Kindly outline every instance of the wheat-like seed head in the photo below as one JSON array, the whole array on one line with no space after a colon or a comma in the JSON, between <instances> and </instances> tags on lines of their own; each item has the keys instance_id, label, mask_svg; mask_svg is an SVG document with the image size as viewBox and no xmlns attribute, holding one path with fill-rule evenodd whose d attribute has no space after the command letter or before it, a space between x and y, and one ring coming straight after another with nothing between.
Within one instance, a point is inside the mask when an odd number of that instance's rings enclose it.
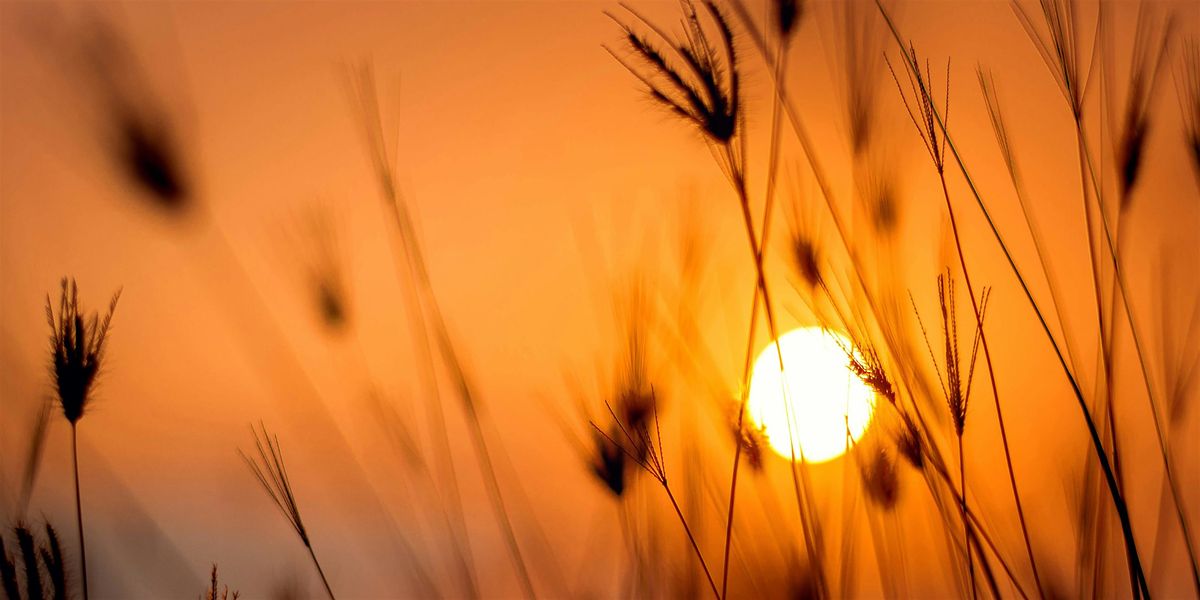
<instances>
[{"instance_id":1,"label":"wheat-like seed head","mask_svg":"<svg viewBox=\"0 0 1200 600\"><path fill-rule=\"evenodd\" d=\"M711 0L704 0L702 4L720 38L719 48L710 39L692 0L683 0L684 34L673 39L664 31L656 27L628 6L622 6L637 20L654 32L657 42L636 32L632 26L609 14L624 32L628 48L646 68L638 69L609 49L613 56L646 86L646 91L654 101L682 119L695 125L703 133L717 143L728 143L737 133L739 121L739 77L732 29L728 20ZM666 44L673 59L669 58L657 44Z\"/></svg>"},{"instance_id":2,"label":"wheat-like seed head","mask_svg":"<svg viewBox=\"0 0 1200 600\"><path fill-rule=\"evenodd\" d=\"M52 374L61 408L66 419L73 425L82 417L91 398L91 390L101 367L107 336L120 292L116 292L110 302L108 310L102 320L97 312L87 316L80 307L77 285L74 280L63 278L61 282L61 292L56 315L49 295L46 300L46 317L51 330L51 356Z\"/></svg>"}]
</instances>

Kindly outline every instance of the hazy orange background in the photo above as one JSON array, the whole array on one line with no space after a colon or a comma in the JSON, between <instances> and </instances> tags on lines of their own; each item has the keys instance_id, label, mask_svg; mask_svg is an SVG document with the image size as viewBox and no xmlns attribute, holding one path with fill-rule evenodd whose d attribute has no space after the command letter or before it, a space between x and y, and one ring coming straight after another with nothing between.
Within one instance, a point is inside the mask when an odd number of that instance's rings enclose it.
<instances>
[{"instance_id":1,"label":"hazy orange background","mask_svg":"<svg viewBox=\"0 0 1200 600\"><path fill-rule=\"evenodd\" d=\"M738 376L752 277L734 197L697 135L652 106L602 45L621 41L603 2L481 2L0 4L0 444L4 494L14 494L28 430L38 402L49 396L43 303L62 275L76 276L87 305L98 309L113 290L124 288L98 399L82 423L84 491L100 596L198 594L209 563L219 562L223 578L252 598L263 595L291 572L308 578L306 559L234 452L251 442L246 424L264 418L282 437L310 530L335 585L353 597L395 589L377 513L346 509L365 504L360 490L331 486L352 477L315 417L270 380L247 350L237 321L264 318L253 306L263 297L330 409L346 421L363 391L355 338L378 390L418 414L412 350L386 237L388 222L349 102L340 65L370 60L380 76L386 131L395 133L401 187L415 208L436 291L512 463L501 474L518 480L570 583L595 514L612 518L611 503L581 465L544 407L572 414L563 373L590 379L616 348L610 289L634 266L671 276L682 205L696 206L708 233L704 332L733 387ZM1036 264L974 80L977 62L994 69L1015 145L1066 289L1086 290L1088 278L1072 131L1055 86L1005 2L929 2L899 7L901 28L935 64L952 55L952 129L1022 265ZM996 286L989 322L1018 474L1040 548L1063 575L1071 574L1068 478L1074 478L1086 443L1074 402L1006 265L957 177L951 182L978 277ZM106 122L69 43L89 15L109 21L127 37L154 91L180 129L198 197L222 234L150 211L105 156ZM1130 272L1145 327L1160 297L1159 244L1166 248L1181 282L1174 293L1194 302L1200 269L1198 182L1184 156L1172 81L1157 95L1147 164L1131 219ZM902 191L901 279L929 309L939 263L942 205L935 181L888 79L879 87L885 130ZM354 337L331 344L312 323L283 230L318 199L335 209L349 275ZM792 59L791 89L842 195L850 190L844 119L830 66L830 6L813 2ZM465 440L455 448L484 590L516 591ZM68 429L56 417L32 508L58 520L70 515ZM1159 464L1144 400L1132 375L1121 380L1133 400L1120 408L1134 463ZM982 394L972 408L968 461L978 473L1002 461L991 401ZM768 77L744 38L750 72L752 151L764 163ZM1012 544L1019 539L1005 480L973 480L982 513L1013 521L990 524ZM1178 438L1182 489L1200 488L1199 411L1192 410ZM1149 491L1131 505L1139 532L1153 533L1160 472L1148 468L1130 487ZM770 256L790 326L806 320L778 248ZM179 552L150 552L130 496ZM389 481L380 492L401 525L421 520L399 507L405 482ZM1196 34L1200 4L1171 2L1183 31ZM1132 29L1133 3L1118 4L1122 49ZM660 22L675 23L673 2L644 6ZM616 570L622 542L612 524L609 567ZM1190 521L1200 523L1200 499L1190 492ZM1076 335L1088 335L1088 318L1075 317ZM910 473L906 492L925 495ZM679 398L670 409L684 413L691 399ZM451 402L452 432L464 429ZM793 189L815 190L806 175ZM246 270L238 273L226 243ZM1084 307L1090 294L1071 294Z\"/></svg>"}]
</instances>

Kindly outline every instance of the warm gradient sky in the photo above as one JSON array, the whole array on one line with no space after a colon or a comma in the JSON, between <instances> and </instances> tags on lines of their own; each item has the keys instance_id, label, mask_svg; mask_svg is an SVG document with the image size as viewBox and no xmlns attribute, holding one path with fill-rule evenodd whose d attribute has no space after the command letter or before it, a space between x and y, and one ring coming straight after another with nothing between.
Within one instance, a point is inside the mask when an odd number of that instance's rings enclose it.
<instances>
[{"instance_id":1,"label":"warm gradient sky","mask_svg":"<svg viewBox=\"0 0 1200 600\"><path fill-rule=\"evenodd\" d=\"M485 403L493 438L503 442L510 460L500 473L525 489L525 521L534 515L567 580L573 581L592 522L612 516L611 503L582 467L546 407L583 425L565 386L568 373L593 388L598 369L610 369L615 341L612 292L635 265L653 279L674 280L681 215L691 215L704 230L702 329L727 385L737 385L752 279L735 198L698 136L652 105L602 45L621 42L605 2L372 2L0 3L0 490L8 515L36 405L50 394L42 304L64 274L76 276L87 306L98 309L118 287L123 290L95 408L79 425L98 595L198 594L209 563L220 562L223 577L251 597L262 596L291 574L308 577L306 559L234 452L252 443L246 423L262 418L281 435L313 535L326 554L331 579L350 596L393 590L395 562L378 508L362 494L361 477L275 351L288 347L364 458L386 453L359 416L368 380L413 421L420 420L415 362L388 240L388 220L349 99L343 67L368 61L375 66L401 187L415 210L436 293ZM993 69L1021 163L1065 288L1079 290L1088 278L1072 128L1058 92L1006 2L922 2L897 7L900 27L937 66L951 55L952 130L1011 243L1023 264L1036 263L976 85L977 63ZM990 331L1031 518L1049 564L1070 576L1069 486L1086 443L1068 388L960 177L951 178L979 279L995 286ZM1155 97L1149 159L1129 220L1129 269L1135 305L1149 328L1166 284L1175 298L1194 301L1200 279L1200 183L1182 151L1174 86L1167 76ZM119 33L139 70L124 72L175 124L196 194L190 214L174 219L129 187L107 154L113 132L81 39L102 25ZM901 190L901 235L886 269L933 315L933 279L944 260L941 193L884 69L879 90L885 155ZM849 193L849 154L834 62L830 5L816 2L793 52L790 86L837 189ZM353 333L331 342L314 324L302 294L302 259L287 233L315 202L332 211L349 280ZM464 437L455 447L485 590L516 591ZM56 417L32 509L66 523L70 514L69 429ZM978 401L968 462L981 473L1001 463L991 401ZM1010 543L1018 540L1005 479L976 482L981 508ZM753 154L765 154L768 78L756 56L748 62ZM404 510L406 483L384 477L390 462L364 460L394 521L404 528L423 519ZM787 326L810 323L778 247L768 255ZM1180 434L1183 489L1200 490L1200 411L1192 411ZM1121 407L1130 440L1154 435L1132 370L1122 383L1136 400ZM791 142L785 145L790 193L816 190ZM1181 32L1197 35L1200 4L1171 2ZM1152 533L1158 508L1155 492L1132 506L1136 522ZM1118 48L1128 47L1135 8L1117 3ZM1153 444L1132 444L1131 463L1157 464ZM675 23L673 2L643 7L658 22ZM1158 490L1158 470L1130 482L1135 489ZM620 552L620 534L609 531L599 543ZM1191 493L1190 520L1200 524L1200 498ZM1169 283L1159 277L1163 257L1177 272ZM602 595L613 582L597 575L591 587ZM783 484L786 470L778 459L770 472ZM458 411L452 411L451 432L464 431ZM1077 336L1093 335L1079 317ZM687 398L670 405L686 414Z\"/></svg>"}]
</instances>

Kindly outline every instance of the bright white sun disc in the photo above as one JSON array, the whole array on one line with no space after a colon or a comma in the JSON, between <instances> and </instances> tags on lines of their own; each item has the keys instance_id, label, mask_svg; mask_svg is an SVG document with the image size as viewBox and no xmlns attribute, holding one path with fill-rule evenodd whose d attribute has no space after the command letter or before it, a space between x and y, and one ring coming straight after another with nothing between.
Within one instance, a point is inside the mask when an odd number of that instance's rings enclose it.
<instances>
[{"instance_id":1,"label":"bright white sun disc","mask_svg":"<svg viewBox=\"0 0 1200 600\"><path fill-rule=\"evenodd\" d=\"M790 331L768 346L759 354L753 367L747 410L751 419L764 433L772 449L782 457L810 462L825 462L843 454L849 444L860 439L870 424L875 402L875 393L849 369L847 350L853 350L850 342L842 335L816 327L807 327ZM779 356L781 352L784 370L780 371Z\"/></svg>"}]
</instances>

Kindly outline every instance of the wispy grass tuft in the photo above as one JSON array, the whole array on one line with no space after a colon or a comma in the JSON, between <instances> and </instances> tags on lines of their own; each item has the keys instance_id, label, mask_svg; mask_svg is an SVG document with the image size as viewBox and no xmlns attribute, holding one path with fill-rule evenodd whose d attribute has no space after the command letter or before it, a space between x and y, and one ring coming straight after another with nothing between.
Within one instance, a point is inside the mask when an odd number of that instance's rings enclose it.
<instances>
[{"instance_id":1,"label":"wispy grass tuft","mask_svg":"<svg viewBox=\"0 0 1200 600\"><path fill-rule=\"evenodd\" d=\"M253 458L239 449L238 452L261 486L298 536L308 552L329 597L333 600L334 594L317 558L297 504L277 437L269 434L261 422L258 431L251 427L255 442L255 454Z\"/></svg>"}]
</instances>

